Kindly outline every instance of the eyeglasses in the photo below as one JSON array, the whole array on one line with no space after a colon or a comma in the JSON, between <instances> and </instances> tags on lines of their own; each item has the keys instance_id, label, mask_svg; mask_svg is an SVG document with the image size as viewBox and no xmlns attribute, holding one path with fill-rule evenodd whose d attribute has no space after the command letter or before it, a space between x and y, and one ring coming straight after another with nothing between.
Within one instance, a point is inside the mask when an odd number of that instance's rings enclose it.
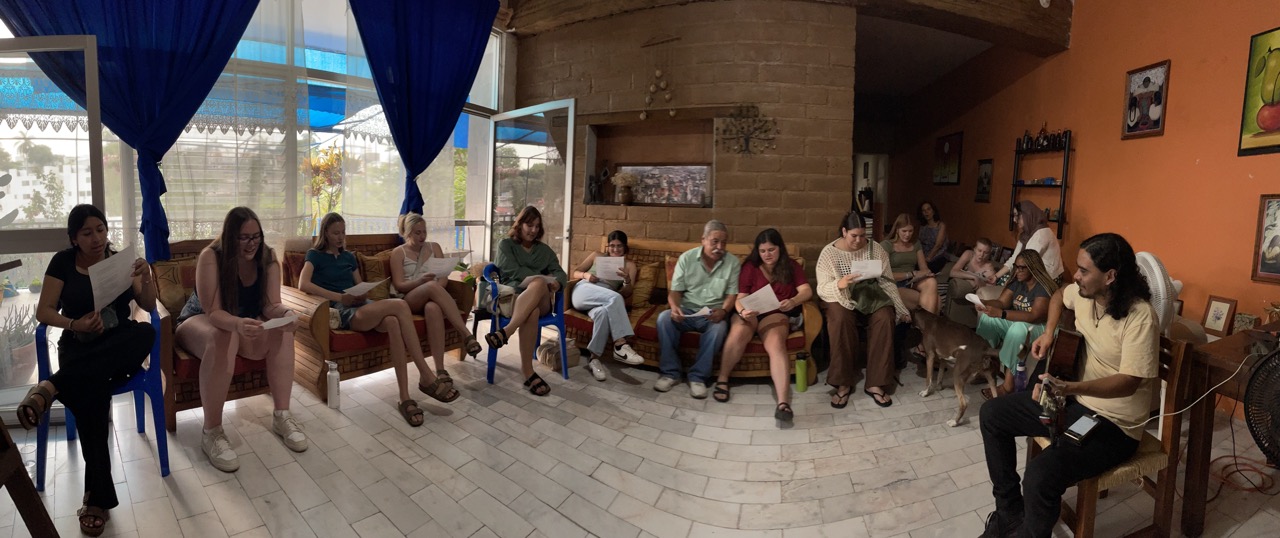
<instances>
[{"instance_id":1,"label":"eyeglasses","mask_svg":"<svg viewBox=\"0 0 1280 538\"><path fill-rule=\"evenodd\" d=\"M254 234L246 235L242 234L237 237L240 242L244 243L260 241L263 239L264 235L261 233Z\"/></svg>"},{"instance_id":2,"label":"eyeglasses","mask_svg":"<svg viewBox=\"0 0 1280 538\"><path fill-rule=\"evenodd\" d=\"M1018 265L1016 264L1012 267L1017 271L1027 271L1029 270L1029 266L1025 265Z\"/></svg>"}]
</instances>

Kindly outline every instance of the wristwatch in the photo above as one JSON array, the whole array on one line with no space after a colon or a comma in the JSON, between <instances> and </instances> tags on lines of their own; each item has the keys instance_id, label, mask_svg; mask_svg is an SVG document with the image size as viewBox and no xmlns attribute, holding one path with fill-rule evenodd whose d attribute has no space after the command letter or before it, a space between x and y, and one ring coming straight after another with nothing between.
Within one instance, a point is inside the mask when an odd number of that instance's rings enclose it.
<instances>
[{"instance_id":1,"label":"wristwatch","mask_svg":"<svg viewBox=\"0 0 1280 538\"><path fill-rule=\"evenodd\" d=\"M1002 310L1001 317L1001 319L1003 319L1007 320L1007 310Z\"/></svg>"}]
</instances>

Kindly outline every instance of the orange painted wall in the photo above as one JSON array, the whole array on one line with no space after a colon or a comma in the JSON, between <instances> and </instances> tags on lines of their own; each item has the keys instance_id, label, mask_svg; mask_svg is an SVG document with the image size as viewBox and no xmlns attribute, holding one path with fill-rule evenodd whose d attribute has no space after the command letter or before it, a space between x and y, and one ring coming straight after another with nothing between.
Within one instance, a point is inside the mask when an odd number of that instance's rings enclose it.
<instances>
[{"instance_id":1,"label":"orange painted wall","mask_svg":"<svg viewBox=\"0 0 1280 538\"><path fill-rule=\"evenodd\" d=\"M1029 129L1034 135L1046 121L1050 131L1069 127L1075 137L1067 205L1068 223L1061 243L1071 272L1080 241L1104 230L1123 234L1137 249L1156 253L1175 279L1183 280L1184 317L1200 320L1210 294L1239 299L1239 311L1261 316L1265 300L1280 301L1280 285L1252 282L1250 276L1260 194L1280 193L1280 154L1236 157L1250 35L1280 27L1280 11L1273 0L1234 0L1227 2L1172 0L1157 3L1126 0L1076 2L1070 49L1045 60L1005 50L989 50L920 93L909 112L908 145L890 161L890 214L913 208L924 199L937 204L953 237L969 242L983 234L1007 245L1014 241L1007 226L1015 139ZM1164 136L1121 141L1120 137L1126 71L1167 59L1172 60ZM960 185L933 186L931 180L934 140L955 131L964 131ZM991 203L974 203L978 159L995 159ZM1022 177L1060 176L1060 160L1040 155L1023 162L1031 166ZM1051 200L1032 197L1044 208Z\"/></svg>"}]
</instances>

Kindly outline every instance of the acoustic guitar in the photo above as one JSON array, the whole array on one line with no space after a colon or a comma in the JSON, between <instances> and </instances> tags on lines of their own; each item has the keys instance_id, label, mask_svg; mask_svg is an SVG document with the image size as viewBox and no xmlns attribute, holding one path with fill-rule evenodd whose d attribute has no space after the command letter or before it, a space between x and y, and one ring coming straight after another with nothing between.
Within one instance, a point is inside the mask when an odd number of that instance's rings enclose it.
<instances>
[{"instance_id":1,"label":"acoustic guitar","mask_svg":"<svg viewBox=\"0 0 1280 538\"><path fill-rule=\"evenodd\" d=\"M1076 380L1086 348L1086 344L1081 334L1075 331L1063 328L1059 330L1046 360L1045 371L1053 378L1063 380ZM1041 411L1040 418L1043 424L1049 428L1051 440L1055 441L1065 428L1065 416L1066 406L1065 395L1061 394L1053 383L1044 383L1042 387L1040 399Z\"/></svg>"}]
</instances>

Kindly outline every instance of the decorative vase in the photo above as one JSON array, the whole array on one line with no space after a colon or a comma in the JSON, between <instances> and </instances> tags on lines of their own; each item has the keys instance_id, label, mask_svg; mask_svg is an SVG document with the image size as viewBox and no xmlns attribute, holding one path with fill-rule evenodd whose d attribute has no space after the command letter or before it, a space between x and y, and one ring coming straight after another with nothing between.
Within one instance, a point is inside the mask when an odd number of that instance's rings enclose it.
<instances>
[{"instance_id":1,"label":"decorative vase","mask_svg":"<svg viewBox=\"0 0 1280 538\"><path fill-rule=\"evenodd\" d=\"M631 205L634 201L634 195L630 186L619 187L617 195L618 201L621 205Z\"/></svg>"}]
</instances>

